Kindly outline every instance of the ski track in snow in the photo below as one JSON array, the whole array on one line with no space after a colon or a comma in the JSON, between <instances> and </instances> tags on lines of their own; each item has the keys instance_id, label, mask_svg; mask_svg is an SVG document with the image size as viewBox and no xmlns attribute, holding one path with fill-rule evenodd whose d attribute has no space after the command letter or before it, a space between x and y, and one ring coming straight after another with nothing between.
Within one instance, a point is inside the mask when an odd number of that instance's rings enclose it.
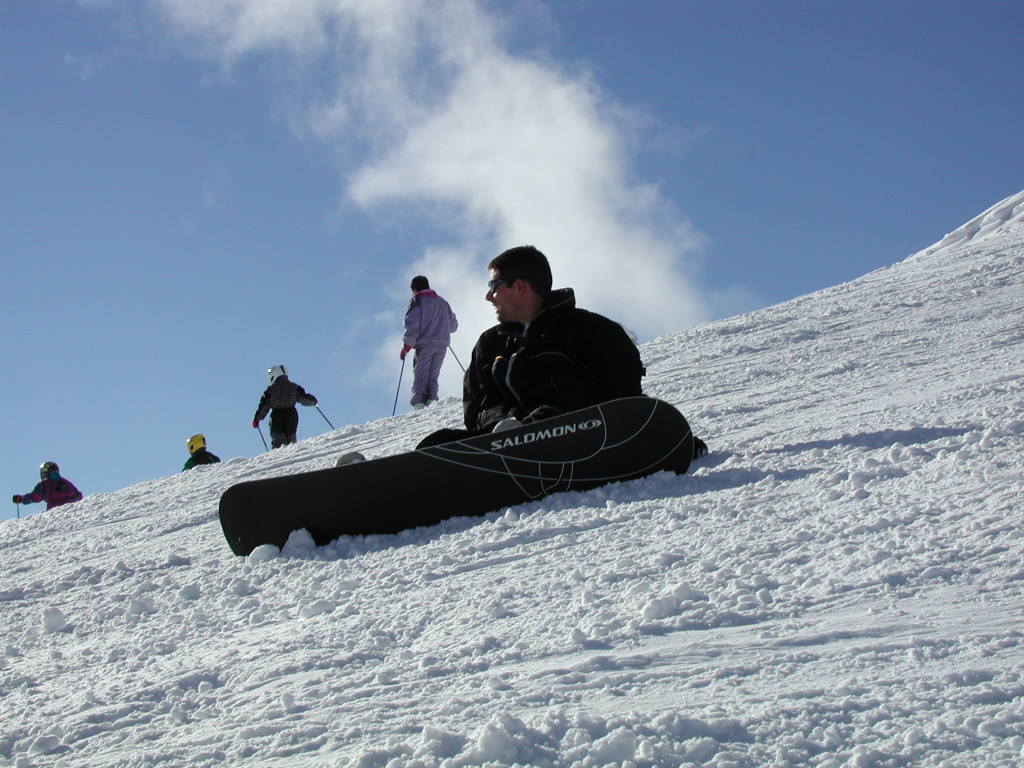
<instances>
[{"instance_id":1,"label":"ski track in snow","mask_svg":"<svg viewBox=\"0 0 1024 768\"><path fill-rule=\"evenodd\" d=\"M776 767L1019 766L1024 758L1024 312L1024 192L994 206L932 247L886 269L777 306L659 338L643 346L646 392L677 405L713 452L681 477L665 473L391 536L341 539L321 549L297 531L282 551L263 546L246 559L233 557L216 521L218 496L235 481L329 467L346 450L379 457L411 449L427 431L459 422L460 403L452 398L426 410L346 428L250 459L235 458L0 524L0 766L334 766L432 768L487 765Z\"/></svg>"}]
</instances>

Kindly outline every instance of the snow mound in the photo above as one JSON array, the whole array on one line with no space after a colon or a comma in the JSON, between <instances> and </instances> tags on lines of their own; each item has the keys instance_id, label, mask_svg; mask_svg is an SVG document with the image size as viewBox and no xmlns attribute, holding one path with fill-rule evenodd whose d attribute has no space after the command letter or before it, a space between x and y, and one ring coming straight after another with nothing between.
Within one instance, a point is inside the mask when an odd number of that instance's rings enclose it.
<instances>
[{"instance_id":1,"label":"snow mound","mask_svg":"<svg viewBox=\"0 0 1024 768\"><path fill-rule=\"evenodd\" d=\"M1024 190L1006 198L945 236L941 241L910 258L930 256L967 243L976 243L992 235L1005 231L1010 227L1024 225Z\"/></svg>"}]
</instances>

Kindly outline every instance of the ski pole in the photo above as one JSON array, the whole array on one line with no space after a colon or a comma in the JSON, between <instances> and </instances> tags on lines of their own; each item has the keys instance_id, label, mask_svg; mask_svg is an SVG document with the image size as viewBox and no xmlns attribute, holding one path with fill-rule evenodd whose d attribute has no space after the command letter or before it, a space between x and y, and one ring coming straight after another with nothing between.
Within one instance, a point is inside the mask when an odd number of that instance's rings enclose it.
<instances>
[{"instance_id":1,"label":"ski pole","mask_svg":"<svg viewBox=\"0 0 1024 768\"><path fill-rule=\"evenodd\" d=\"M336 429L320 408L319 406L316 406L316 408L320 414L325 420L332 429Z\"/></svg>"},{"instance_id":2,"label":"ski pole","mask_svg":"<svg viewBox=\"0 0 1024 768\"><path fill-rule=\"evenodd\" d=\"M460 367L465 374L466 370L462 364L451 345L449 345L449 349L456 360Z\"/></svg>"},{"instance_id":3,"label":"ski pole","mask_svg":"<svg viewBox=\"0 0 1024 768\"><path fill-rule=\"evenodd\" d=\"M18 503L16 504L17 512L17 518L20 519L20 503Z\"/></svg>"},{"instance_id":4,"label":"ski pole","mask_svg":"<svg viewBox=\"0 0 1024 768\"><path fill-rule=\"evenodd\" d=\"M404 372L405 360L403 357L402 361L402 365L399 378L398 387L396 390L395 402L393 407L393 411L392 415L394 416L396 412L397 408L397 402L400 391L401 383Z\"/></svg>"},{"instance_id":5,"label":"ski pole","mask_svg":"<svg viewBox=\"0 0 1024 768\"><path fill-rule=\"evenodd\" d=\"M269 447L268 447L265 439L262 433L262 429L258 426L258 430L266 451L269 451Z\"/></svg>"}]
</instances>

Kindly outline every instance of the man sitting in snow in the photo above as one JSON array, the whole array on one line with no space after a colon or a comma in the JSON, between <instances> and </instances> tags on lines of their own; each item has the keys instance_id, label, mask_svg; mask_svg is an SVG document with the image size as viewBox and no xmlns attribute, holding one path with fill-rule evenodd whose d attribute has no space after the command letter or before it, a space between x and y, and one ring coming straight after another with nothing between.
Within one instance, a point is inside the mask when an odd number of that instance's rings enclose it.
<instances>
[{"instance_id":1,"label":"man sitting in snow","mask_svg":"<svg viewBox=\"0 0 1024 768\"><path fill-rule=\"evenodd\" d=\"M572 288L552 289L552 277L547 257L534 246L520 246L502 252L489 263L490 278L485 299L494 305L499 323L480 335L464 378L464 420L467 430L442 430L429 435L417 447L424 447L483 433L508 428L618 398L642 395L641 378L646 374L636 345L620 324L598 314L576 307ZM695 438L695 456L703 455L707 450L703 442Z\"/></svg>"}]
</instances>

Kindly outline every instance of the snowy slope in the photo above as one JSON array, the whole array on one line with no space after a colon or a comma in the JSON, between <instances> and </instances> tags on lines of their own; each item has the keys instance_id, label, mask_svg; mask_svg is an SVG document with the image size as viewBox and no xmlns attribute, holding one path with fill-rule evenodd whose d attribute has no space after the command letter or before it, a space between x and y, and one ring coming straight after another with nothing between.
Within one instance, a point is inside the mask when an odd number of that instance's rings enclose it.
<instances>
[{"instance_id":1,"label":"snowy slope","mask_svg":"<svg viewBox=\"0 0 1024 768\"><path fill-rule=\"evenodd\" d=\"M0 765L35 766L498 766L1019 766L1024 752L1024 197L1007 199L919 254L846 284L766 309L657 339L643 347L649 393L677 404L714 451L688 476L661 475L397 536L340 541L318 550L296 534L281 553L264 547L248 560L232 557L215 520L219 493L238 480L325 467L347 449L379 456L410 449L423 433L458 421L458 402L336 431L275 452L170 476L0 525Z\"/></svg>"}]
</instances>

